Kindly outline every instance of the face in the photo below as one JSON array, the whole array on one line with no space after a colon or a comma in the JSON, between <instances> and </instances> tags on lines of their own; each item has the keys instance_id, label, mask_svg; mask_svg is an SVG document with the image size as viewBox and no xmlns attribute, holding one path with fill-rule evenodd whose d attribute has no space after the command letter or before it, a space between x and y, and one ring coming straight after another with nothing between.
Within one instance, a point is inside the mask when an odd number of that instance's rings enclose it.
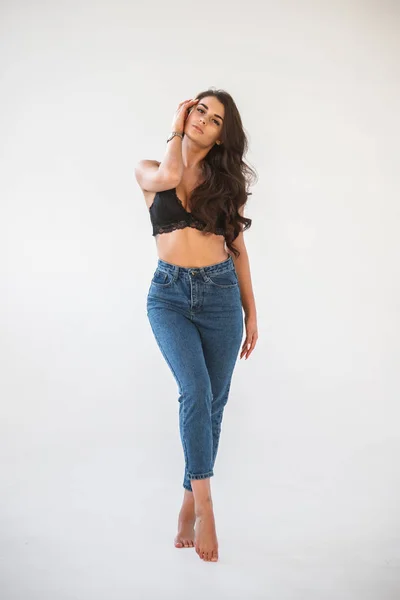
<instances>
[{"instance_id":1,"label":"face","mask_svg":"<svg viewBox=\"0 0 400 600\"><path fill-rule=\"evenodd\" d=\"M203 145L208 146L213 146L215 142L220 140L225 114L225 107L215 96L208 96L200 99L190 110L185 123L185 135L187 135L192 139L197 141ZM194 126L194 124L202 130L200 132Z\"/></svg>"}]
</instances>

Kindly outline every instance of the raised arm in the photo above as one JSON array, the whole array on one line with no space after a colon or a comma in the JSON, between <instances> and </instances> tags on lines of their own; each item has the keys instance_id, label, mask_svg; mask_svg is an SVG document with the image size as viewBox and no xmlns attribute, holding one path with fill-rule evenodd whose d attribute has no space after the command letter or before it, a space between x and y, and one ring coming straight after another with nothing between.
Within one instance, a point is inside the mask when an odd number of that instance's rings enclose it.
<instances>
[{"instance_id":1,"label":"raised arm","mask_svg":"<svg viewBox=\"0 0 400 600\"><path fill-rule=\"evenodd\" d=\"M143 190L154 192L170 189L177 186L181 180L183 171L182 148L182 140L179 136L175 136L167 145L166 151L163 160L160 162L153 160L140 160L135 167L135 176L138 183Z\"/></svg>"}]
</instances>

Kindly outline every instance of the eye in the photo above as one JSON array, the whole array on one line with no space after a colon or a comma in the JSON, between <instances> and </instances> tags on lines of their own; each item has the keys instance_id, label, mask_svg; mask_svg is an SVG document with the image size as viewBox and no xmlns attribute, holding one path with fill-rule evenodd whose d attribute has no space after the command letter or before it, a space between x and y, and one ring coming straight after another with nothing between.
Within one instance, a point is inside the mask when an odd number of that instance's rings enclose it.
<instances>
[{"instance_id":1,"label":"eye","mask_svg":"<svg viewBox=\"0 0 400 600\"><path fill-rule=\"evenodd\" d=\"M203 112L201 113L205 112L201 107L197 107L197 110ZM220 125L219 121L218 121L215 119L212 120L219 126Z\"/></svg>"}]
</instances>

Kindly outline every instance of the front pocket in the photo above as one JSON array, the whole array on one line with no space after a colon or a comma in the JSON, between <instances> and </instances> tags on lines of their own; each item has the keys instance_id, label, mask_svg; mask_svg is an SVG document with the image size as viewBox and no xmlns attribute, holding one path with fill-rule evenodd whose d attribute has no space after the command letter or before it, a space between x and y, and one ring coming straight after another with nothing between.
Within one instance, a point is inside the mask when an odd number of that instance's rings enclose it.
<instances>
[{"instance_id":1,"label":"front pocket","mask_svg":"<svg viewBox=\"0 0 400 600\"><path fill-rule=\"evenodd\" d=\"M210 283L217 287L224 288L229 288L234 287L238 285L238 278L235 270L230 270L225 272L212 274L207 276Z\"/></svg>"},{"instance_id":2,"label":"front pocket","mask_svg":"<svg viewBox=\"0 0 400 600\"><path fill-rule=\"evenodd\" d=\"M171 284L173 280L173 276L171 273L160 270L162 269L157 268L154 273L153 276L152 281L151 283L162 287L167 286Z\"/></svg>"}]
</instances>

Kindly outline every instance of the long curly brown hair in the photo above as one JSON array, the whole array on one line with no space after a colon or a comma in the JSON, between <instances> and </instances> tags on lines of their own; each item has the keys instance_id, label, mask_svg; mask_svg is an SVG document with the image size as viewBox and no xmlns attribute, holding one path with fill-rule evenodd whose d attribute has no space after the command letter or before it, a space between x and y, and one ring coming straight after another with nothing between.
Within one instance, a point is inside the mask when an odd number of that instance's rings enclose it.
<instances>
[{"instance_id":1,"label":"long curly brown hair","mask_svg":"<svg viewBox=\"0 0 400 600\"><path fill-rule=\"evenodd\" d=\"M257 181L257 174L255 170L244 162L243 158L248 149L248 141L237 106L229 93L221 89L211 88L196 94L195 98L199 99L209 96L215 96L225 107L224 120L219 138L222 143L214 145L204 158L201 165L202 171L202 183L194 189L190 196L190 207L194 217L199 219L205 223L204 233L213 232L214 227L223 227L225 231L225 239L227 247L237 257L241 254L233 244L234 239L243 231L247 230L252 225L252 219L240 215L238 209L246 204L247 197L253 193L247 190Z\"/></svg>"}]
</instances>

